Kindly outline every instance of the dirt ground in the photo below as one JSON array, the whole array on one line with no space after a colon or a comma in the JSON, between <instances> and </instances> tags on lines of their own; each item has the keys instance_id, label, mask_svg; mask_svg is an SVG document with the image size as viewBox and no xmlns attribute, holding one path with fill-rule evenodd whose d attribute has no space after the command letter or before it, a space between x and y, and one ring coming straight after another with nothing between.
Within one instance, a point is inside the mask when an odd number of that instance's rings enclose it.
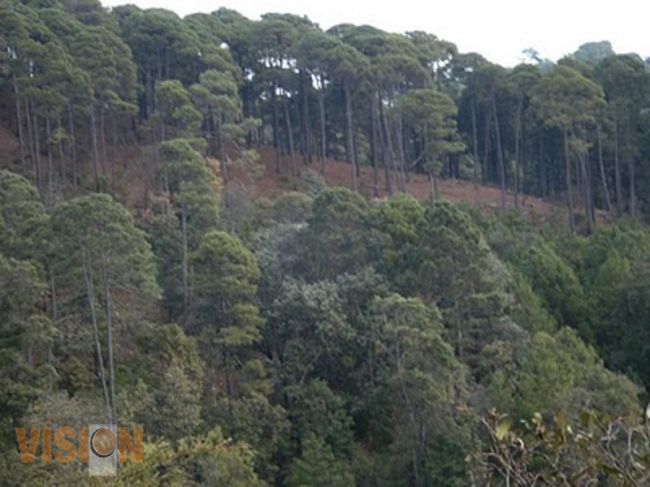
<instances>
[{"instance_id":1,"label":"dirt ground","mask_svg":"<svg viewBox=\"0 0 650 487\"><path fill-rule=\"evenodd\" d=\"M276 157L273 149L263 148L260 151L265 168L264 176L257 178L253 178L238 171L232 171L232 179L239 184L249 188L254 195L270 198L295 186L295 179L291 175L291 158L287 155L280 155L280 172L276 173ZM486 212L501 208L501 190L495 186L477 185L470 181L438 178L437 187L439 198L455 202L467 202L478 206ZM352 187L352 176L350 163L327 159L323 176L328 185ZM518 200L519 208L526 213L544 218L549 216L553 210L559 208L557 203L528 195L519 195ZM431 192L431 185L426 175L409 173L405 191L420 200L429 199ZM359 191L369 198L373 197L374 178L372 167L362 167L358 183ZM310 164L305 164L298 153L295 157L295 163L299 176L310 170L321 173L321 160L315 160ZM378 198L386 197L384 170L379 170ZM515 194L507 192L505 202L507 208L515 208ZM397 174L391 174L393 191L397 192Z\"/></svg>"},{"instance_id":2,"label":"dirt ground","mask_svg":"<svg viewBox=\"0 0 650 487\"><path fill-rule=\"evenodd\" d=\"M285 191L295 189L297 185L297 178L291 175L292 160L287 154L280 155L279 160L280 172L276 172L276 155L272 147L259 149L265 172L256 178L233 168L230 175L233 183L245 188L248 193L258 197L272 198ZM476 185L470 181L438 178L437 187L439 198L455 202L465 202L476 205L483 211L491 212L501 208L501 192L498 187L486 185ZM117 185L122 187L121 191L128 203L135 206L144 199L143 166L138 160L147 157L146 152L135 147L121 149L117 160L107 164L106 169L117 172ZM564 204L528 195L518 195L518 208L525 214L535 220L545 220L555 211L564 211ZM322 176L328 185L352 187L351 165L345 162L327 159ZM11 168L18 156L18 144L15 136L8 128L0 126L0 167ZM431 192L431 185L426 175L413 173L408 173L405 191L420 200L429 199ZM374 197L374 180L372 167L361 167L357 189L369 199ZM299 154L295 154L295 164L299 177L307 171L321 172L321 160L315 160L310 164L305 164ZM383 169L379 171L378 198L386 198L386 183ZM508 192L505 199L505 208L515 208L515 194ZM216 174L220 177L219 162L210 158L209 162ZM608 221L608 216L605 212L597 211L597 219L602 222ZM393 173L391 177L393 192L397 192L397 175ZM113 172L111 179L116 176Z\"/></svg>"}]
</instances>

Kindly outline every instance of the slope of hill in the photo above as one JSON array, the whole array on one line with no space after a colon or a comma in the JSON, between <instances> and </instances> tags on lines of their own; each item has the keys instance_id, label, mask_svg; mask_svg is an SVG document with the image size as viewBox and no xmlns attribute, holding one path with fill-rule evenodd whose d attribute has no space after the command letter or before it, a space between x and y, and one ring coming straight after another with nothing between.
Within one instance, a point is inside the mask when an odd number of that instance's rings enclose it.
<instances>
[{"instance_id":1,"label":"slope of hill","mask_svg":"<svg viewBox=\"0 0 650 487\"><path fill-rule=\"evenodd\" d=\"M265 173L258 177L251 177L242 171L232 170L232 182L244 189L255 197L273 198L282 193L297 188L296 179L291 174L291 159L287 153L279 156L280 172L276 171L276 155L272 148L264 147L259 149ZM455 202L466 202L477 206L484 211L492 211L501 208L501 191L495 186L477 184L464 180L438 178L437 185L439 198ZM328 185L352 187L351 167L348 163L331 159L327 159L324 173L321 173L321 161L315 160L310 164L304 164L299 154L295 158L299 177L309 170L320 174ZM564 206L556 202L528 195L519 195L518 208L533 219L546 218L555 210L561 212ZM18 143L14 134L6 127L0 127L0 166L11 170L15 165L18 156ZM133 204L142 197L144 190L139 164L129 164L130 168L134 173L122 178L127 188L121 188L120 192L127 193L127 200ZM408 173L405 191L420 200L429 199L431 192L431 186L426 174ZM373 198L374 176L372 167L362 165L358 182L358 189L365 197ZM121 153L120 159L134 160L143 156L140 150L126 148ZM377 189L379 199L387 196L384 171L380 169ZM515 208L515 195L509 191L506 195L506 208ZM393 193L397 192L397 173L391 173ZM110 160L105 169L110 173L117 162ZM219 162L211 159L211 164L218 175ZM598 220L603 221L607 219L605 212L598 212Z\"/></svg>"},{"instance_id":2,"label":"slope of hill","mask_svg":"<svg viewBox=\"0 0 650 487\"><path fill-rule=\"evenodd\" d=\"M261 148L260 152L265 171L262 177L253 178L240 171L233 171L233 181L250 189L254 195L272 198L283 191L295 189L296 184L291 175L291 158L286 154L280 155L280 173L277 172L275 151L270 148ZM454 202L465 202L479 206L482 210L491 211L501 207L501 191L497 187L477 184L464 180L439 178L437 182L439 197ZM296 154L296 165L300 176L307 171L314 171L322 175L327 185L352 187L351 164L330 159L326 161L325 172L321 173L321 161L315 160L310 164L304 164L300 156ZM555 202L528 195L519 195L519 208L530 216L548 217L554 210L560 210L562 206ZM430 198L431 186L426 174L409 173L405 191L421 201ZM358 190L368 198L373 198L374 176L372 167L362 165L358 185ZM384 198L386 194L385 176L382 168L379 172L378 198ZM515 208L515 195L509 191L506 195L506 208ZM397 174L392 174L393 193L397 192Z\"/></svg>"}]
</instances>

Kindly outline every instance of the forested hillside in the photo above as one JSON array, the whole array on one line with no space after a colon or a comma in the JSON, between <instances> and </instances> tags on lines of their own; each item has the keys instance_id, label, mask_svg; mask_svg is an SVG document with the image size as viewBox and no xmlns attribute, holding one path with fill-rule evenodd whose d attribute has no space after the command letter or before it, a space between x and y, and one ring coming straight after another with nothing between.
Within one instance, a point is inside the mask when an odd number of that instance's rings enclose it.
<instances>
[{"instance_id":1,"label":"forested hillside","mask_svg":"<svg viewBox=\"0 0 650 487\"><path fill-rule=\"evenodd\" d=\"M644 414L650 376L650 67L638 55L614 53L608 43L589 43L554 64L529 50L527 63L507 69L425 32L389 33L370 26L339 25L324 31L304 16L270 13L255 21L227 9L180 18L170 11L123 6L109 11L94 0L0 0L0 483L4 485L99 484L80 463L21 462L14 427L113 423L144 426L144 462L121 465L113 484L242 486L649 485L650 445ZM482 195L499 195L494 204L482 201Z\"/></svg>"}]
</instances>

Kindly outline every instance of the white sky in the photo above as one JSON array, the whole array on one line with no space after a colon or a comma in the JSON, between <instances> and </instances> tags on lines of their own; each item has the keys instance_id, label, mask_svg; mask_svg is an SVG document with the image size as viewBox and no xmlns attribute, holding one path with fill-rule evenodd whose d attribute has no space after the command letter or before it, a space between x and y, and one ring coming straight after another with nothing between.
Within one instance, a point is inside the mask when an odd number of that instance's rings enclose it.
<instances>
[{"instance_id":1,"label":"white sky","mask_svg":"<svg viewBox=\"0 0 650 487\"><path fill-rule=\"evenodd\" d=\"M462 52L477 51L492 61L509 67L518 63L523 49L533 47L545 57L556 60L565 54L575 51L580 44L591 41L610 40L617 53L635 52L650 58L650 3L645 0L538 0L534 2L526 0L449 0L443 1L421 0L395 0L391 2L378 0L177 0L101 0L105 7L131 3L144 8L158 7L176 11L181 16L196 12L211 12L222 6L234 9L252 19L258 19L261 13L282 12L305 15L325 29L340 23L368 24L392 32L402 32L410 30L424 30L455 43Z\"/></svg>"}]
</instances>

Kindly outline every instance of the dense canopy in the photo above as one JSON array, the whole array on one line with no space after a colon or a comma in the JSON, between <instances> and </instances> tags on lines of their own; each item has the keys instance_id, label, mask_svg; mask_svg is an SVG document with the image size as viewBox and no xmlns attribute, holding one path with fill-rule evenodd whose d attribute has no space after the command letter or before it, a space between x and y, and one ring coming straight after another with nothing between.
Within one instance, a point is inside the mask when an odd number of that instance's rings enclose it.
<instances>
[{"instance_id":1,"label":"dense canopy","mask_svg":"<svg viewBox=\"0 0 650 487\"><path fill-rule=\"evenodd\" d=\"M119 467L116 485L302 486L643 485L650 483L650 440L642 418L650 383L650 65L636 54L616 54L608 43L589 43L554 64L530 51L529 62L505 69L428 32L389 33L371 26L340 24L325 31L304 16L271 12L254 21L228 8L181 18L171 11L124 6L108 10L95 0L3 0L0 13L0 484L85 483L88 469L78 463L20 462L14 427L108 423L144 426L144 461ZM450 182L499 195L496 204L446 202L441 186ZM532 200L551 208L539 213Z\"/></svg>"}]
</instances>

